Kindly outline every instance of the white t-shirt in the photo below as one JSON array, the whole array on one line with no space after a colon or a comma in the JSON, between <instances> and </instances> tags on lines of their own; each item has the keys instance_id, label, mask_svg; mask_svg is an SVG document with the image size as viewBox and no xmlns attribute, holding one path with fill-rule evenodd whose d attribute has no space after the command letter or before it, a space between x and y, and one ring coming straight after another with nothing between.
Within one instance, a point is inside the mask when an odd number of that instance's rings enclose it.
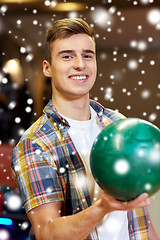
<instances>
[{"instance_id":1,"label":"white t-shirt","mask_svg":"<svg viewBox=\"0 0 160 240\"><path fill-rule=\"evenodd\" d=\"M97 136L100 132L101 131L96 112L91 107L91 119L87 121L83 121L73 120L64 116L63 116L68 122L70 126L69 131L70 136L79 154L80 155L84 165L87 173L87 183L92 203L100 198L102 191L98 185L95 181L92 175L90 165L90 154L93 143ZM108 214L106 214L102 221L98 224L97 229L98 235L100 240L129 240L127 212L125 211L115 211Z\"/></svg>"}]
</instances>

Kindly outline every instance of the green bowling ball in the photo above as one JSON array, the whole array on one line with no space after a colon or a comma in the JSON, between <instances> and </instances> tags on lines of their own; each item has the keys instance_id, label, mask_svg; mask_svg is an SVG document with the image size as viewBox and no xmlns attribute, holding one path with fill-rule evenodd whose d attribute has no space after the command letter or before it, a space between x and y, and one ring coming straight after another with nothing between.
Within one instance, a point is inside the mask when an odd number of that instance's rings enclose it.
<instances>
[{"instance_id":1,"label":"green bowling ball","mask_svg":"<svg viewBox=\"0 0 160 240\"><path fill-rule=\"evenodd\" d=\"M146 192L151 195L160 189L160 130L154 125L144 120L136 118L127 118L115 122L103 129L94 142L91 151L90 159L91 171L96 181L102 189L114 197L119 200L126 201L134 199L142 193Z\"/></svg>"}]
</instances>

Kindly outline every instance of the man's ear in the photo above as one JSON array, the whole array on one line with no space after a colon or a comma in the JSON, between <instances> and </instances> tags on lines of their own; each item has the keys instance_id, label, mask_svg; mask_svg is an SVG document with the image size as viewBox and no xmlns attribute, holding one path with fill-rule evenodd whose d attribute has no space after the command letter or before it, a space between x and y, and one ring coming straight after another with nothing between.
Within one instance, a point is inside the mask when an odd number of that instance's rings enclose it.
<instances>
[{"instance_id":1,"label":"man's ear","mask_svg":"<svg viewBox=\"0 0 160 240\"><path fill-rule=\"evenodd\" d=\"M49 77L51 77L51 68L50 63L46 60L44 60L43 63L43 72L44 76Z\"/></svg>"}]
</instances>

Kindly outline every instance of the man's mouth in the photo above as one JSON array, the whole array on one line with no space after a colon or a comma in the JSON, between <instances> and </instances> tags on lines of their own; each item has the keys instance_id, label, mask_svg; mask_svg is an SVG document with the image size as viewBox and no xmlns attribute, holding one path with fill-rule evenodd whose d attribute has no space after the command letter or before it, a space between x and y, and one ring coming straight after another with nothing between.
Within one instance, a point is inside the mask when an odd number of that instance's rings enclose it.
<instances>
[{"instance_id":1,"label":"man's mouth","mask_svg":"<svg viewBox=\"0 0 160 240\"><path fill-rule=\"evenodd\" d=\"M79 76L70 76L69 78L73 79L74 80L85 80L89 77L86 75L81 76L83 75L81 75Z\"/></svg>"}]
</instances>

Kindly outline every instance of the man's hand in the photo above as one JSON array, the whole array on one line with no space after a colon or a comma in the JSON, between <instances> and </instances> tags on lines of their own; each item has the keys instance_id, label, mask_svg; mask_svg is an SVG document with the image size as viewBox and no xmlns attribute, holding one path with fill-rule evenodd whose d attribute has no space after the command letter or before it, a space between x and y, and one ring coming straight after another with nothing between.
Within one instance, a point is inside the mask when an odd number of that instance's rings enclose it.
<instances>
[{"instance_id":1,"label":"man's hand","mask_svg":"<svg viewBox=\"0 0 160 240\"><path fill-rule=\"evenodd\" d=\"M127 202L120 201L115 199L115 198L108 194L104 192L102 195L101 202L103 206L107 211L108 212L119 210L132 210L137 208L141 208L149 206L151 203L148 193L144 193L139 196L135 199Z\"/></svg>"},{"instance_id":2,"label":"man's hand","mask_svg":"<svg viewBox=\"0 0 160 240\"><path fill-rule=\"evenodd\" d=\"M82 211L76 214L70 216L62 217L60 215L61 206L61 202L57 202L53 203L43 204L38 207L34 208L34 210L28 212L28 216L34 229L37 240L48 240L52 239L63 240L63 239L67 240L74 239L74 240L85 239L93 230L103 218L106 214L112 211L121 210L131 210L136 208L145 207L151 203L147 193L144 193L134 200L126 203L121 201L119 201L114 198L106 193L103 193L101 199L97 200L93 205Z\"/></svg>"}]
</instances>

